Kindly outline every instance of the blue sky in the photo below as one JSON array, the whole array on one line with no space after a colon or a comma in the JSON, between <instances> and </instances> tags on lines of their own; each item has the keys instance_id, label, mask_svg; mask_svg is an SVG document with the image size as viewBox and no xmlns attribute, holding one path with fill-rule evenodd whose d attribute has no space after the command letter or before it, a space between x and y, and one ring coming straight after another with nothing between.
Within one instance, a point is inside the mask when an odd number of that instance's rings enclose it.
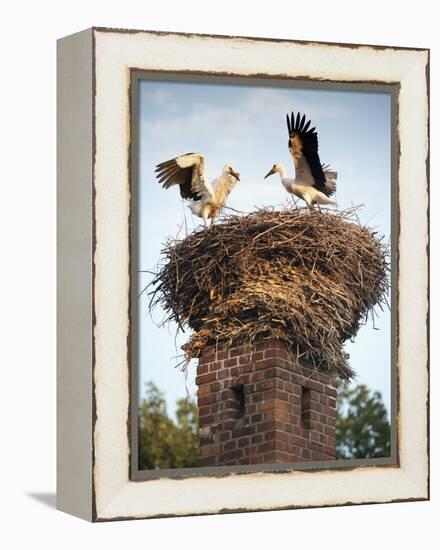
<instances>
[{"instance_id":1,"label":"blue sky","mask_svg":"<svg viewBox=\"0 0 440 550\"><path fill-rule=\"evenodd\" d=\"M158 263L163 242L170 236L184 235L184 223L189 231L198 226L201 220L193 217L181 199L177 187L164 191L154 176L154 168L160 162L190 151L202 152L205 156L208 177L213 179L221 174L222 167L227 161L241 173L241 178L229 197L228 206L250 213L257 206L281 206L288 197L277 175L264 180L264 176L276 161L283 164L292 178L295 170L287 147L286 113L292 111L306 113L318 130L320 159L338 172L337 201L340 209L363 204L359 216L362 222L374 227L388 240L390 233L390 96L385 93L351 92L292 88L207 84L144 80L140 82L139 105L140 120L139 161L140 187L139 270L154 270ZM141 368L141 394L145 382L151 380L165 393L169 411L173 412L176 399L195 394L195 364L191 364L185 375L175 367L179 346L187 340L187 334L176 335L176 326L157 327L164 313L156 309L152 319L148 312L146 295L140 297L139 355ZM361 329L354 343L346 343L351 365L357 374L356 381L381 392L388 411L390 402L390 312L379 312L374 329L371 321ZM144 288L151 278L148 274L139 274L139 289Z\"/></svg>"}]
</instances>

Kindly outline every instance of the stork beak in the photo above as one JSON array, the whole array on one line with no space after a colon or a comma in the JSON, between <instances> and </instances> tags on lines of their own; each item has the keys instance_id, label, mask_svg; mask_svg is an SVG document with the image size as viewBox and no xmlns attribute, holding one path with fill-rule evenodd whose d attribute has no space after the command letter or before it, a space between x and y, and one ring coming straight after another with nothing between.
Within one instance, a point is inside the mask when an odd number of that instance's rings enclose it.
<instances>
[{"instance_id":1,"label":"stork beak","mask_svg":"<svg viewBox=\"0 0 440 550\"><path fill-rule=\"evenodd\" d=\"M270 176L274 174L275 172L274 168L273 168L264 176L264 180L265 179Z\"/></svg>"},{"instance_id":2,"label":"stork beak","mask_svg":"<svg viewBox=\"0 0 440 550\"><path fill-rule=\"evenodd\" d=\"M240 181L240 177L238 176L240 176L239 172L237 172L232 169L230 169L230 174L235 177L238 181Z\"/></svg>"}]
</instances>

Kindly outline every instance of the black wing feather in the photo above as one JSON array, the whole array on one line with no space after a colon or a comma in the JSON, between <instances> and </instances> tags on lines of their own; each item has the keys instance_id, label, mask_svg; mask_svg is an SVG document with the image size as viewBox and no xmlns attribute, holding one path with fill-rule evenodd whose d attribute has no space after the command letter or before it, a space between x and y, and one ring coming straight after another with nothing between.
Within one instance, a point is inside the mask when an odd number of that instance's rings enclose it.
<instances>
[{"instance_id":1,"label":"black wing feather","mask_svg":"<svg viewBox=\"0 0 440 550\"><path fill-rule=\"evenodd\" d=\"M315 187L322 192L329 196L329 192L325 185L325 177L319 157L318 150L318 137L315 127L308 129L311 123L310 119L305 125L306 118L304 113L301 119L301 114L298 112L295 120L295 115L292 111L289 124L289 117L287 114L289 137L289 148L290 146L290 138L297 136L300 138L302 146L302 151L310 168L311 173L315 183Z\"/></svg>"},{"instance_id":2,"label":"black wing feather","mask_svg":"<svg viewBox=\"0 0 440 550\"><path fill-rule=\"evenodd\" d=\"M193 191L192 188L192 178L194 166L183 168L178 165L176 159L172 159L158 164L155 170L159 183L162 183L164 188L168 188L174 184L179 184L180 192L181 197L185 199L200 200L200 194ZM195 154L193 153L185 153L188 155Z\"/></svg>"}]
</instances>

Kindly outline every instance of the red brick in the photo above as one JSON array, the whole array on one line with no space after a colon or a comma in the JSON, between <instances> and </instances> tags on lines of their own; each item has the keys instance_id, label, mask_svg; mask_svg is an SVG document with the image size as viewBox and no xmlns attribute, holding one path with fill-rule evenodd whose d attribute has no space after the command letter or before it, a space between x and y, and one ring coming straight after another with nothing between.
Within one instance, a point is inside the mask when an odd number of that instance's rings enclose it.
<instances>
[{"instance_id":1,"label":"red brick","mask_svg":"<svg viewBox=\"0 0 440 550\"><path fill-rule=\"evenodd\" d=\"M237 366L232 366L229 371L229 374L231 378L238 378L240 375L242 371L242 368Z\"/></svg>"},{"instance_id":2,"label":"red brick","mask_svg":"<svg viewBox=\"0 0 440 550\"><path fill-rule=\"evenodd\" d=\"M225 442L223 446L223 447L225 451L229 451L235 449L237 445L237 441L235 440L230 440L226 442Z\"/></svg>"},{"instance_id":3,"label":"red brick","mask_svg":"<svg viewBox=\"0 0 440 550\"><path fill-rule=\"evenodd\" d=\"M209 456L211 454L211 445L209 444L205 444L200 447L200 453L201 457Z\"/></svg>"},{"instance_id":4,"label":"red brick","mask_svg":"<svg viewBox=\"0 0 440 550\"><path fill-rule=\"evenodd\" d=\"M312 451L316 451L320 453L324 452L325 448L325 446L324 446L319 443L315 442L311 442L310 447Z\"/></svg>"},{"instance_id":5,"label":"red brick","mask_svg":"<svg viewBox=\"0 0 440 550\"><path fill-rule=\"evenodd\" d=\"M232 420L227 418L223 423L223 429L226 430L232 430L235 428L236 424L236 419L232 419Z\"/></svg>"},{"instance_id":6,"label":"red brick","mask_svg":"<svg viewBox=\"0 0 440 550\"><path fill-rule=\"evenodd\" d=\"M210 393L210 389L208 385L202 385L204 386L200 386L197 391L197 396L199 397Z\"/></svg>"},{"instance_id":7,"label":"red brick","mask_svg":"<svg viewBox=\"0 0 440 550\"><path fill-rule=\"evenodd\" d=\"M283 381L282 386L285 391L286 391L290 394L299 395L297 396L301 395L301 391L300 386L291 382L285 381Z\"/></svg>"},{"instance_id":8,"label":"red brick","mask_svg":"<svg viewBox=\"0 0 440 550\"><path fill-rule=\"evenodd\" d=\"M269 430L271 431L266 431L264 434L264 440L266 441L270 440L274 440L277 438L278 432L275 430Z\"/></svg>"},{"instance_id":9,"label":"red brick","mask_svg":"<svg viewBox=\"0 0 440 550\"><path fill-rule=\"evenodd\" d=\"M269 441L261 444L257 447L259 453L265 453L272 450L275 450L276 446L276 445L275 441Z\"/></svg>"},{"instance_id":10,"label":"red brick","mask_svg":"<svg viewBox=\"0 0 440 550\"><path fill-rule=\"evenodd\" d=\"M264 371L254 371L256 372L251 372L249 375L249 381L253 383L257 383L264 379Z\"/></svg>"},{"instance_id":11,"label":"red brick","mask_svg":"<svg viewBox=\"0 0 440 550\"><path fill-rule=\"evenodd\" d=\"M277 439L275 442L277 451L282 451L287 453L291 452L292 448L292 447L288 442Z\"/></svg>"},{"instance_id":12,"label":"red brick","mask_svg":"<svg viewBox=\"0 0 440 550\"><path fill-rule=\"evenodd\" d=\"M264 355L265 359L268 358L276 358L286 360L288 359L288 354L286 350L272 348L265 350Z\"/></svg>"},{"instance_id":13,"label":"red brick","mask_svg":"<svg viewBox=\"0 0 440 550\"><path fill-rule=\"evenodd\" d=\"M214 372L223 368L223 361L214 361L208 364L209 368L209 372Z\"/></svg>"},{"instance_id":14,"label":"red brick","mask_svg":"<svg viewBox=\"0 0 440 550\"><path fill-rule=\"evenodd\" d=\"M215 346L206 346L202 351L200 355L199 362L200 364L203 363L209 362L210 358L212 358L215 354Z\"/></svg>"},{"instance_id":15,"label":"red brick","mask_svg":"<svg viewBox=\"0 0 440 550\"><path fill-rule=\"evenodd\" d=\"M276 409L274 409L274 413L273 414L274 418L288 422L292 422L292 415L287 411L280 410Z\"/></svg>"},{"instance_id":16,"label":"red brick","mask_svg":"<svg viewBox=\"0 0 440 550\"><path fill-rule=\"evenodd\" d=\"M217 392L222 389L222 382L218 381L212 382L214 383L209 384L209 391L213 393L216 392ZM203 387L205 387L204 385Z\"/></svg>"},{"instance_id":17,"label":"red brick","mask_svg":"<svg viewBox=\"0 0 440 550\"><path fill-rule=\"evenodd\" d=\"M337 390L331 387L327 386L324 388L324 392L329 396L335 399L336 399L337 395Z\"/></svg>"},{"instance_id":18,"label":"red brick","mask_svg":"<svg viewBox=\"0 0 440 550\"><path fill-rule=\"evenodd\" d=\"M256 429L259 433L267 431L275 428L275 423L272 419L271 421L260 423L256 425Z\"/></svg>"},{"instance_id":19,"label":"red brick","mask_svg":"<svg viewBox=\"0 0 440 550\"><path fill-rule=\"evenodd\" d=\"M335 431L335 429L333 427L325 425L323 430L325 434L330 435L330 436L334 435Z\"/></svg>"},{"instance_id":20,"label":"red brick","mask_svg":"<svg viewBox=\"0 0 440 550\"><path fill-rule=\"evenodd\" d=\"M223 402L224 406L224 410L230 410L239 411L240 407L240 403L235 399L229 398L224 401Z\"/></svg>"},{"instance_id":21,"label":"red brick","mask_svg":"<svg viewBox=\"0 0 440 550\"><path fill-rule=\"evenodd\" d=\"M242 347L239 347L235 348L231 348L229 351L229 357L232 358L245 355L243 354L247 354L249 348Z\"/></svg>"},{"instance_id":22,"label":"red brick","mask_svg":"<svg viewBox=\"0 0 440 550\"><path fill-rule=\"evenodd\" d=\"M287 403L289 400L289 394L286 392L277 388L276 391L276 398L283 401Z\"/></svg>"},{"instance_id":23,"label":"red brick","mask_svg":"<svg viewBox=\"0 0 440 550\"><path fill-rule=\"evenodd\" d=\"M258 453L258 449L257 445L252 445L249 447L249 451L248 454L251 455L256 455Z\"/></svg>"},{"instance_id":24,"label":"red brick","mask_svg":"<svg viewBox=\"0 0 440 550\"><path fill-rule=\"evenodd\" d=\"M241 374L238 378L237 383L238 381L238 385L244 385L245 387L244 389L246 394L246 386L249 384L250 380L250 375L248 374Z\"/></svg>"},{"instance_id":25,"label":"red brick","mask_svg":"<svg viewBox=\"0 0 440 550\"><path fill-rule=\"evenodd\" d=\"M326 419L325 424L326 424L334 429L336 425L336 417L334 417L326 416L325 419Z\"/></svg>"},{"instance_id":26,"label":"red brick","mask_svg":"<svg viewBox=\"0 0 440 550\"><path fill-rule=\"evenodd\" d=\"M209 364L200 364L197 368L197 375L202 375L207 373L209 369Z\"/></svg>"},{"instance_id":27,"label":"red brick","mask_svg":"<svg viewBox=\"0 0 440 550\"><path fill-rule=\"evenodd\" d=\"M324 408L323 406L323 410L322 412L327 415L327 416L332 417L335 415L335 408L329 406L325 406Z\"/></svg>"},{"instance_id":28,"label":"red brick","mask_svg":"<svg viewBox=\"0 0 440 550\"><path fill-rule=\"evenodd\" d=\"M269 379L271 377L277 377L283 380L284 381L290 381L291 377L291 375L286 369L278 368L275 368L271 369L267 369L264 371L265 379Z\"/></svg>"},{"instance_id":29,"label":"red brick","mask_svg":"<svg viewBox=\"0 0 440 550\"><path fill-rule=\"evenodd\" d=\"M218 395L216 394L207 394L209 395L205 395L198 397L198 403L199 407L200 407L214 403L217 401Z\"/></svg>"},{"instance_id":30,"label":"red brick","mask_svg":"<svg viewBox=\"0 0 440 550\"><path fill-rule=\"evenodd\" d=\"M219 371L218 370L217 376L219 380L226 379L229 377L229 370L227 369L223 369Z\"/></svg>"},{"instance_id":31,"label":"red brick","mask_svg":"<svg viewBox=\"0 0 440 550\"><path fill-rule=\"evenodd\" d=\"M228 440L231 439L232 435L232 431L223 431L220 435L220 441L223 442Z\"/></svg>"},{"instance_id":32,"label":"red brick","mask_svg":"<svg viewBox=\"0 0 440 550\"><path fill-rule=\"evenodd\" d=\"M242 457L242 450L240 449L241 450L236 449L236 450L229 451L224 453L223 456L223 458L227 465L228 461L232 461L236 459L238 459Z\"/></svg>"},{"instance_id":33,"label":"red brick","mask_svg":"<svg viewBox=\"0 0 440 550\"><path fill-rule=\"evenodd\" d=\"M283 441L292 443L293 435L289 433L287 433L283 431L277 430L276 433L276 439Z\"/></svg>"},{"instance_id":34,"label":"red brick","mask_svg":"<svg viewBox=\"0 0 440 550\"><path fill-rule=\"evenodd\" d=\"M199 421L202 426L205 426L211 424L215 419L214 415L210 414L212 415L206 415L204 416L199 418Z\"/></svg>"},{"instance_id":35,"label":"red brick","mask_svg":"<svg viewBox=\"0 0 440 550\"><path fill-rule=\"evenodd\" d=\"M224 363L220 362L209 363L209 372L214 372L221 371L222 369L223 364Z\"/></svg>"},{"instance_id":36,"label":"red brick","mask_svg":"<svg viewBox=\"0 0 440 550\"><path fill-rule=\"evenodd\" d=\"M262 351L267 349L270 347L270 343L266 340L259 342L255 345L255 349L258 351Z\"/></svg>"},{"instance_id":37,"label":"red brick","mask_svg":"<svg viewBox=\"0 0 440 550\"><path fill-rule=\"evenodd\" d=\"M211 414L211 407L209 406L202 406L204 407L199 407L199 418L204 417Z\"/></svg>"},{"instance_id":38,"label":"red brick","mask_svg":"<svg viewBox=\"0 0 440 550\"><path fill-rule=\"evenodd\" d=\"M299 437L295 435L292 435L291 438L291 443L298 447L302 448L307 446L307 439L302 437Z\"/></svg>"},{"instance_id":39,"label":"red brick","mask_svg":"<svg viewBox=\"0 0 440 550\"><path fill-rule=\"evenodd\" d=\"M235 438L239 438L245 435L247 435L251 434L255 432L255 425L247 425L249 426L238 427L233 429L232 432L232 437Z\"/></svg>"},{"instance_id":40,"label":"red brick","mask_svg":"<svg viewBox=\"0 0 440 550\"><path fill-rule=\"evenodd\" d=\"M275 463L277 460L278 455L277 451L273 450L274 451L270 451L261 456L261 459L257 462L260 463Z\"/></svg>"},{"instance_id":41,"label":"red brick","mask_svg":"<svg viewBox=\"0 0 440 550\"><path fill-rule=\"evenodd\" d=\"M196 377L195 381L198 386L216 380L217 376L218 375L214 372L215 373L210 373L202 375Z\"/></svg>"},{"instance_id":42,"label":"red brick","mask_svg":"<svg viewBox=\"0 0 440 550\"><path fill-rule=\"evenodd\" d=\"M280 340L276 339L268 339L263 341L266 346L265 350L266 349L272 349L270 348L277 349L285 349L286 347L284 343Z\"/></svg>"},{"instance_id":43,"label":"red brick","mask_svg":"<svg viewBox=\"0 0 440 550\"><path fill-rule=\"evenodd\" d=\"M281 382L276 380L278 379L271 377L273 378L271 378L267 380L263 380L257 384L256 385L256 391L261 391L275 388L277 387L277 383Z\"/></svg>"},{"instance_id":44,"label":"red brick","mask_svg":"<svg viewBox=\"0 0 440 550\"><path fill-rule=\"evenodd\" d=\"M266 401L264 401L259 405L259 409L263 411L268 409L272 409L275 408L275 404L276 400L274 399L270 399Z\"/></svg>"}]
</instances>

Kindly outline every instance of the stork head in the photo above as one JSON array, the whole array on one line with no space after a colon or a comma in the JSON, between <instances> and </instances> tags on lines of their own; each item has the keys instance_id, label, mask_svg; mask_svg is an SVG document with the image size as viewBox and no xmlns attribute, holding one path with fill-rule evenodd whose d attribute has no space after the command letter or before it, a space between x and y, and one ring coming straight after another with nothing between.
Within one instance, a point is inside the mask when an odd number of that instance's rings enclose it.
<instances>
[{"instance_id":1,"label":"stork head","mask_svg":"<svg viewBox=\"0 0 440 550\"><path fill-rule=\"evenodd\" d=\"M236 180L240 181L240 173L233 168L230 164L225 164L223 168L224 173L225 175L229 175L235 178Z\"/></svg>"},{"instance_id":2,"label":"stork head","mask_svg":"<svg viewBox=\"0 0 440 550\"><path fill-rule=\"evenodd\" d=\"M279 164L274 164L269 172L265 175L264 179L276 173L278 173L282 174L282 166Z\"/></svg>"}]
</instances>

